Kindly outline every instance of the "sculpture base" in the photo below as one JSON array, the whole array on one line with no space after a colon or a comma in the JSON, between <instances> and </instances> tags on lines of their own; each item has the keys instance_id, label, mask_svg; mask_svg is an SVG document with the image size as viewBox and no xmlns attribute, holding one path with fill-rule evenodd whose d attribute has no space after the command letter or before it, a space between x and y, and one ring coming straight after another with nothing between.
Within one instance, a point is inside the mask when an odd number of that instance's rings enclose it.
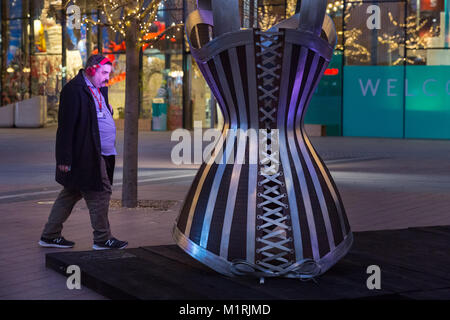
<instances>
[{"instance_id":1,"label":"sculpture base","mask_svg":"<svg viewBox=\"0 0 450 320\"><path fill-rule=\"evenodd\" d=\"M119 250L91 251L78 252L74 251L52 253L46 254L46 266L67 277L66 270L69 265L78 265L82 271L81 280L83 285L111 299L145 299L158 300L163 299L178 300L191 299L234 300L272 300L361 299L450 299L450 282L448 246L450 242L450 227L429 227L354 233L355 242L348 254L326 273L317 278L317 282L280 278L267 280L262 286L255 279L240 277L226 277L201 264L175 245L156 246ZM371 290L367 289L367 280L370 275L366 271L369 265L378 265L381 269L381 290ZM66 285L63 279L61 285Z\"/></svg>"},{"instance_id":2,"label":"sculpture base","mask_svg":"<svg viewBox=\"0 0 450 320\"><path fill-rule=\"evenodd\" d=\"M207 266L220 273L227 276L236 276L232 271L233 265L231 262L226 260L221 257L214 254L196 244L190 240L175 226L173 233L173 237L178 246L195 259ZM333 250L316 262L320 270L320 271L317 275L322 274L332 267L338 261L347 254L350 249L353 242L353 234L349 233L345 239ZM286 273L283 277L292 278L299 278L296 276L291 273ZM268 273L265 277L272 277L272 275ZM264 277L264 275L260 275L259 277Z\"/></svg>"}]
</instances>

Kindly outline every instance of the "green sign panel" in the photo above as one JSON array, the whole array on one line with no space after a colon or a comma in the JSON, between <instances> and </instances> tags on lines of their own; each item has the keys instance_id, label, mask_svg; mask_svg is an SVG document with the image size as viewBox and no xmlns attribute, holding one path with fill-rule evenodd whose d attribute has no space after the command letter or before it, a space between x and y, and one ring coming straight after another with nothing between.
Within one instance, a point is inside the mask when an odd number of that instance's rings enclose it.
<instances>
[{"instance_id":1,"label":"green sign panel","mask_svg":"<svg viewBox=\"0 0 450 320\"><path fill-rule=\"evenodd\" d=\"M406 66L406 80L403 66L346 66L344 70L344 95L343 118L343 131L345 136L356 136L406 138L431 138L450 139L450 66Z\"/></svg>"},{"instance_id":2,"label":"green sign panel","mask_svg":"<svg viewBox=\"0 0 450 320\"><path fill-rule=\"evenodd\" d=\"M406 76L408 80L406 90L405 133L405 138L431 138L450 139L450 66L411 66L406 68Z\"/></svg>"},{"instance_id":3,"label":"green sign panel","mask_svg":"<svg viewBox=\"0 0 450 320\"><path fill-rule=\"evenodd\" d=\"M344 85L343 130L344 136L387 137L394 137L399 138L403 137L403 67L357 66L346 66L344 69Z\"/></svg>"}]
</instances>

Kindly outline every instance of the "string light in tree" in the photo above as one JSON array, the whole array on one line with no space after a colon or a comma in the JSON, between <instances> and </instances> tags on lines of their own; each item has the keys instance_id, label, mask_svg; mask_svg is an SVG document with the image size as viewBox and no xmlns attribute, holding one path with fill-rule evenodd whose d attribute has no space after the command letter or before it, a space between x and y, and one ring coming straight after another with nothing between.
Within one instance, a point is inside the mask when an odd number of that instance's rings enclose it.
<instances>
[{"instance_id":1,"label":"string light in tree","mask_svg":"<svg viewBox=\"0 0 450 320\"><path fill-rule=\"evenodd\" d=\"M417 16L414 14L407 17L405 23L400 23L395 20L391 12L388 13L390 22L401 30L406 29L406 36L403 32L399 34L392 35L384 33L378 37L378 41L382 44L388 45L388 52L391 53L400 49L400 45L404 44L407 50L410 50L415 56L421 60L426 59L418 50L427 48L430 40L432 36L439 34L439 27L432 26L427 30L423 30L425 26L429 21L425 20L418 24L417 23ZM406 57L401 57L394 61L392 65L397 65L405 63L414 64L413 60ZM422 35L419 33L422 32Z\"/></svg>"},{"instance_id":2,"label":"string light in tree","mask_svg":"<svg viewBox=\"0 0 450 320\"><path fill-rule=\"evenodd\" d=\"M96 0L98 10L101 10L101 16L105 18L103 22L100 16L96 21L88 18L84 21L91 25L95 25L101 27L108 27L115 32L126 36L128 28L132 27L132 22L135 22L138 27L138 31L137 38L139 47L144 43L148 43L149 39L145 39L152 25L157 19L158 10L159 10L163 7L165 0L153 0L144 7L144 0ZM174 25L164 31L166 32L183 24L182 23ZM181 29L177 28L177 32Z\"/></svg>"},{"instance_id":3,"label":"string light in tree","mask_svg":"<svg viewBox=\"0 0 450 320\"><path fill-rule=\"evenodd\" d=\"M371 53L364 45L360 44L360 38L363 34L363 31L359 28L353 28L342 31L338 31L338 34L344 36L345 41L344 45L338 43L336 46L336 50L340 50L343 51L345 46L345 57L356 60L361 63L368 63L371 58ZM350 25L349 21L351 17L351 10L363 5L363 1L353 1L346 3L346 9L344 12L344 22L347 27ZM332 15L339 12L344 9L344 5L343 1L335 1L332 6L328 5L327 10L327 14L329 11ZM338 8L335 12L334 8Z\"/></svg>"}]
</instances>

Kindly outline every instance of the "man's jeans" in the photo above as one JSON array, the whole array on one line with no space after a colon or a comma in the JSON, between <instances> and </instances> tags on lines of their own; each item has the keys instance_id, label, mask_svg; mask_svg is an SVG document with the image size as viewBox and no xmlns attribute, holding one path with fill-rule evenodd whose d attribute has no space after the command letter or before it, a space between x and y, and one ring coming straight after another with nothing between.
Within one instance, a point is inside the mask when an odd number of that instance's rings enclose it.
<instances>
[{"instance_id":1,"label":"man's jeans","mask_svg":"<svg viewBox=\"0 0 450 320\"><path fill-rule=\"evenodd\" d=\"M60 237L64 222L68 219L74 206L81 198L85 199L90 215L91 224L93 229L94 242L103 242L111 238L110 224L108 218L108 213L110 198L112 193L110 180L108 177L105 161L101 156L101 168L103 187L103 191L83 191L64 188L60 193L55 201L50 213L47 224L45 225L42 237L50 239Z\"/></svg>"}]
</instances>

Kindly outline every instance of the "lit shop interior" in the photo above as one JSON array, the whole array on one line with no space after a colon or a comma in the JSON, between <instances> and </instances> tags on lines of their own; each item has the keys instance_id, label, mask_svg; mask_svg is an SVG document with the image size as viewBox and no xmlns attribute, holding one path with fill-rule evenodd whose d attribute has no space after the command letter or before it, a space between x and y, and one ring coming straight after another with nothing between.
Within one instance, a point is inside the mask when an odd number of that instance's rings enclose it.
<instances>
[{"instance_id":1,"label":"lit shop interior","mask_svg":"<svg viewBox=\"0 0 450 320\"><path fill-rule=\"evenodd\" d=\"M338 34L338 42L333 58L314 95L304 122L323 126L325 135L344 136L450 139L450 53L449 48L450 0L328 1L327 13L333 18ZM114 108L118 129L122 129L125 105L126 49L123 35L108 28L89 24L84 21L103 22L106 18L96 1L86 0L69 1L59 0L3 0L1 4L1 78L0 85L1 103L0 112L9 105L16 105L35 97L40 97L37 101L45 104L46 112L45 124L50 125L56 122L61 88L76 75L90 54L102 52L114 63L109 93L111 103ZM161 3L157 16L146 37L161 39L151 44L143 45L140 56L140 130L172 130L183 127L191 130L196 122L204 128L221 127L223 120L216 102L190 54L182 25L188 12L195 6L195 0L168 0ZM240 0L242 27L256 26L264 31L295 13L296 0ZM81 28L67 28L67 7L74 4L79 7L82 18ZM167 31L172 25L181 25Z\"/></svg>"}]
</instances>

